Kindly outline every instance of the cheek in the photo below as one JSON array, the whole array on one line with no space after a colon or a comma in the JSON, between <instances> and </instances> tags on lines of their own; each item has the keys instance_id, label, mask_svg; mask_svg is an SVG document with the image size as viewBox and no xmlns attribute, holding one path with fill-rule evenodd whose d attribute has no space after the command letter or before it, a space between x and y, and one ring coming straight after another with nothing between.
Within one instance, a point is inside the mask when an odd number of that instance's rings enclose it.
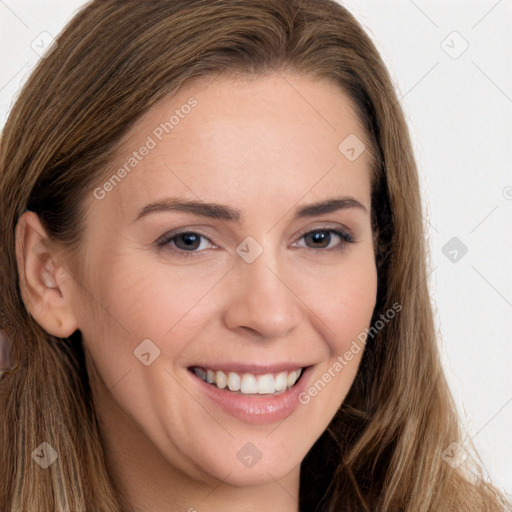
<instances>
[{"instance_id":1,"label":"cheek","mask_svg":"<svg viewBox=\"0 0 512 512\"><path fill-rule=\"evenodd\" d=\"M314 309L325 325L324 336L333 352L340 353L345 351L350 344L363 330L369 326L376 302L377 290L377 272L372 252L368 252L365 256L360 254L358 259L354 258L341 263L338 267L327 276L321 279L317 278L311 281L309 289L316 291L310 293L310 301Z\"/></svg>"},{"instance_id":2,"label":"cheek","mask_svg":"<svg viewBox=\"0 0 512 512\"><path fill-rule=\"evenodd\" d=\"M299 397L300 402L308 413L308 417L315 418L314 427L312 431L313 439L317 439L331 421L352 386L364 351L364 344L358 337L370 324L376 301L377 285L377 272L372 254L368 251L368 257L360 254L358 259L346 259L331 272L327 278L313 280L320 286L312 288L310 283L309 289L314 291L309 297L315 313L322 321L317 324L326 347L325 358L315 371L305 390Z\"/></svg>"},{"instance_id":3,"label":"cheek","mask_svg":"<svg viewBox=\"0 0 512 512\"><path fill-rule=\"evenodd\" d=\"M189 313L201 308L203 301L214 287L216 282L227 269L217 269L213 266L198 265L192 266L166 264L165 256L154 258L142 253L119 258L103 265L97 283L102 292L104 309L108 311L109 321L115 330L122 329L126 335L130 335L135 339L142 337L163 340L183 322L187 323Z\"/></svg>"}]
</instances>

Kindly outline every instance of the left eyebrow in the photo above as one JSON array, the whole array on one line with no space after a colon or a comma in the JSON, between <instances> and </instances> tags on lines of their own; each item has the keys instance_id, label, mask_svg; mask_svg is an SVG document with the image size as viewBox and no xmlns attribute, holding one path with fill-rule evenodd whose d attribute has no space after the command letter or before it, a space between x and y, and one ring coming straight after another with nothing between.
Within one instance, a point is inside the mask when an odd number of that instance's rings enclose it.
<instances>
[{"instance_id":1,"label":"left eyebrow","mask_svg":"<svg viewBox=\"0 0 512 512\"><path fill-rule=\"evenodd\" d=\"M366 213L367 213L367 208L359 201L352 197L343 197L339 198L332 198L301 207L295 210L295 217L300 218L325 214L334 212L343 209L355 208L360 209Z\"/></svg>"},{"instance_id":2,"label":"left eyebrow","mask_svg":"<svg viewBox=\"0 0 512 512\"><path fill-rule=\"evenodd\" d=\"M225 205L214 203L208 203L201 201L176 198L166 198L161 200L151 203L142 208L136 217L135 221L152 213L159 212L181 211L204 217L239 222L243 216L241 211ZM367 208L360 202L354 198L349 196L332 198L296 208L294 212L295 218L311 217L334 212L340 210L354 208L359 209L367 213Z\"/></svg>"}]
</instances>

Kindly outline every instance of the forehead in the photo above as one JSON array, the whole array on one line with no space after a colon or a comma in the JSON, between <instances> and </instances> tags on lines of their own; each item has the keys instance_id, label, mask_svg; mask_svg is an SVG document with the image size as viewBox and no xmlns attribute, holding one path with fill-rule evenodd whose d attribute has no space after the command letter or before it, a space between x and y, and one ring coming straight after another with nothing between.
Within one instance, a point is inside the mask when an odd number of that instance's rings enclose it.
<instances>
[{"instance_id":1,"label":"forehead","mask_svg":"<svg viewBox=\"0 0 512 512\"><path fill-rule=\"evenodd\" d=\"M308 78L292 74L273 74L255 77L222 76L199 81L183 88L176 94L157 103L137 121L123 142L110 170L111 174L122 174L111 187L100 208L113 208L121 215L133 217L138 209L148 202L169 196L176 196L230 204L241 209L273 207L297 203L301 198L320 199L335 192L350 194L366 200L369 196L369 151L361 149L368 143L351 102L341 88L331 81ZM346 153L347 144L362 153L354 160L353 153Z\"/></svg>"}]
</instances>

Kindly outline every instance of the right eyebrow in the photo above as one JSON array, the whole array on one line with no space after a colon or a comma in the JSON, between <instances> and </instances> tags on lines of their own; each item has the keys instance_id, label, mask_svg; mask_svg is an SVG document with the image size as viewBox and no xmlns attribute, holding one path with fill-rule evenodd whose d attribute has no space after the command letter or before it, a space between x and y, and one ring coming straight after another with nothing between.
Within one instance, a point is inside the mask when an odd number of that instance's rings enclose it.
<instances>
[{"instance_id":1,"label":"right eyebrow","mask_svg":"<svg viewBox=\"0 0 512 512\"><path fill-rule=\"evenodd\" d=\"M135 220L136 221L143 217L156 212L162 212L177 211L188 212L200 216L231 221L239 221L241 216L241 211L226 206L214 203L207 203L200 201L175 198L166 198L161 200L151 203L142 208L138 214Z\"/></svg>"}]
</instances>

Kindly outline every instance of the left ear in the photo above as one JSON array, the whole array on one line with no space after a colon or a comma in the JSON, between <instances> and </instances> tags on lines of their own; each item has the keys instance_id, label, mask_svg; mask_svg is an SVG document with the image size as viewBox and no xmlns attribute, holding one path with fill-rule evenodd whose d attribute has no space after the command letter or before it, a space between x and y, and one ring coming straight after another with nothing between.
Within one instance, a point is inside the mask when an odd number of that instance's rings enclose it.
<instances>
[{"instance_id":1,"label":"left ear","mask_svg":"<svg viewBox=\"0 0 512 512\"><path fill-rule=\"evenodd\" d=\"M50 240L36 213L27 210L20 217L16 226L16 254L21 294L27 309L31 315L48 333L61 338L68 338L77 328L77 322L72 305L72 297L77 285L63 265L62 251L58 253L56 244Z\"/></svg>"}]
</instances>

